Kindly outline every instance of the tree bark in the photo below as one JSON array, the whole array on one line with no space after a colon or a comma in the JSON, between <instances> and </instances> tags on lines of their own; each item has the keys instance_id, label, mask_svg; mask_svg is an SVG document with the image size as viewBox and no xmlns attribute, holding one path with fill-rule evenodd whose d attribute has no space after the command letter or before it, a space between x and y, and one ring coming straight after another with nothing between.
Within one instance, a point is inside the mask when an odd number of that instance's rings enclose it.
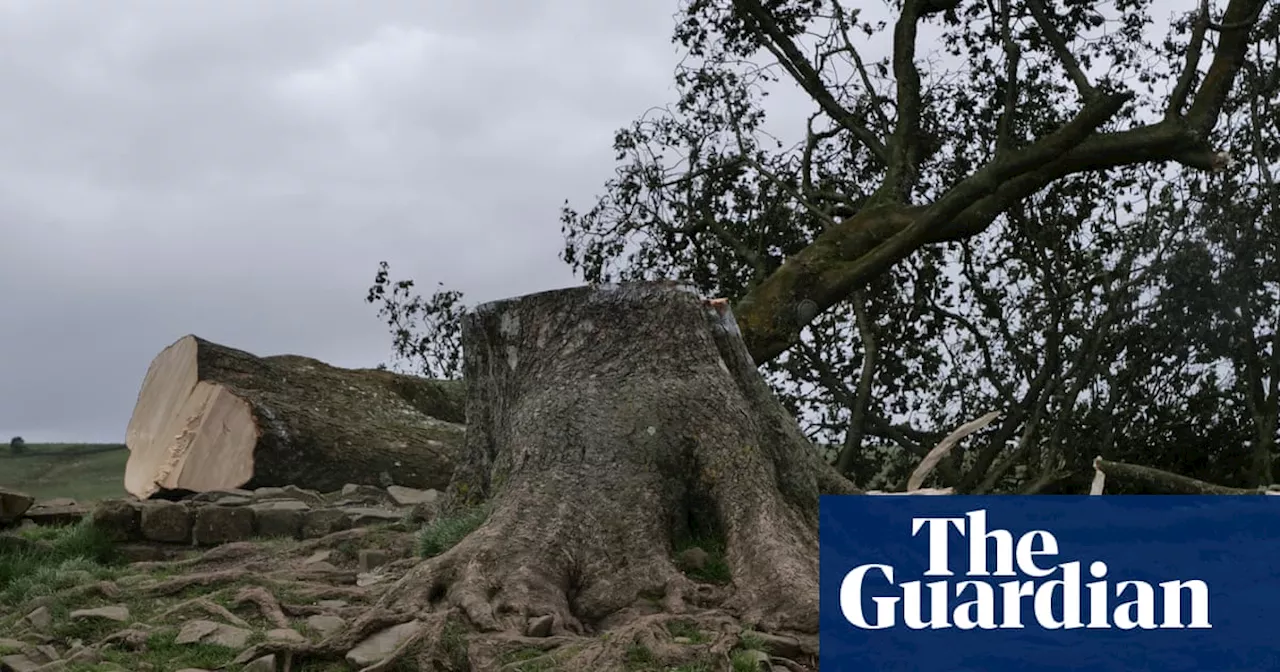
<instances>
[{"instance_id":1,"label":"tree bark","mask_svg":"<svg viewBox=\"0 0 1280 672\"><path fill-rule=\"evenodd\" d=\"M463 441L463 389L460 381L434 381L385 371L341 369L310 358L288 355L261 358L190 335L169 346L154 359L145 377L126 435L130 454L125 476L125 488L140 499L161 495L168 491L196 491L290 485L331 492L349 483L443 489L447 486Z\"/></svg>"},{"instance_id":2,"label":"tree bark","mask_svg":"<svg viewBox=\"0 0 1280 672\"><path fill-rule=\"evenodd\" d=\"M1145 466L1104 460L1099 457L1094 460L1094 468L1110 478L1140 488L1143 494L1214 495L1259 495L1268 493L1267 488L1247 489L1229 487L1203 481L1178 474Z\"/></svg>"},{"instance_id":3,"label":"tree bark","mask_svg":"<svg viewBox=\"0 0 1280 672\"><path fill-rule=\"evenodd\" d=\"M468 420L466 456L456 472L447 500L451 510L484 503L489 513L485 523L448 552L419 564L389 593L385 609L410 611L458 608L481 630L523 630L530 619L551 614L557 634L595 632L658 600L668 614L699 606L765 629L814 633L818 624L818 495L822 492L858 492L819 458L757 372L727 303L701 300L690 291L665 282L555 290L483 305L465 317L463 330ZM675 553L692 542L706 549L723 548L732 581L720 588L691 579L676 568Z\"/></svg>"}]
</instances>

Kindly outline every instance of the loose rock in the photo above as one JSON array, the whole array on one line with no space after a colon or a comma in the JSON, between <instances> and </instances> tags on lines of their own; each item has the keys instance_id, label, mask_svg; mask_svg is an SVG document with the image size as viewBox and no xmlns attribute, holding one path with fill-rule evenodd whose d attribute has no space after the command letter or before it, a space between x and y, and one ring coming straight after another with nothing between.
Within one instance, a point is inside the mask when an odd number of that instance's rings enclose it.
<instances>
[{"instance_id":1,"label":"loose rock","mask_svg":"<svg viewBox=\"0 0 1280 672\"><path fill-rule=\"evenodd\" d=\"M179 644L202 643L218 645L230 648L243 648L252 634L250 630L206 620L187 621L174 642Z\"/></svg>"},{"instance_id":2,"label":"loose rock","mask_svg":"<svg viewBox=\"0 0 1280 672\"><path fill-rule=\"evenodd\" d=\"M104 619L119 622L128 622L130 614L128 608L122 605L114 605L95 608L77 610L70 612L70 618L78 620L83 619Z\"/></svg>"},{"instance_id":3,"label":"loose rock","mask_svg":"<svg viewBox=\"0 0 1280 672\"><path fill-rule=\"evenodd\" d=\"M349 663L358 667L365 667L383 660L407 639L416 635L420 632L422 625L419 621L411 621L384 630L362 641L346 655L346 659Z\"/></svg>"}]
</instances>

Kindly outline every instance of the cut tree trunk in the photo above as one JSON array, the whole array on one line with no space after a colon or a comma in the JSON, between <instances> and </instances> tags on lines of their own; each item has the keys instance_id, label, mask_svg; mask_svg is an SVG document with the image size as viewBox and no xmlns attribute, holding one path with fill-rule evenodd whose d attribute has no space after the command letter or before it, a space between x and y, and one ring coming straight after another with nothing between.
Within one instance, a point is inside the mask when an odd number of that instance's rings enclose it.
<instances>
[{"instance_id":1,"label":"cut tree trunk","mask_svg":"<svg viewBox=\"0 0 1280 672\"><path fill-rule=\"evenodd\" d=\"M449 488L447 511L482 505L486 521L453 548L416 566L391 590L363 624L385 626L389 614L462 613L473 628L484 631L521 631L552 618L550 632L565 635L612 630L655 614L715 614L766 630L815 633L818 625L818 493L858 491L823 463L758 373L725 302L704 302L690 291L664 282L556 290L482 305L465 317L463 328L468 422L465 455ZM691 545L724 557L730 580L723 586L697 580L679 570L676 555ZM613 669L588 648L564 669ZM348 641L365 633L349 632L333 641Z\"/></svg>"},{"instance_id":2,"label":"cut tree trunk","mask_svg":"<svg viewBox=\"0 0 1280 672\"><path fill-rule=\"evenodd\" d=\"M329 492L349 483L443 489L448 484L463 441L463 388L460 381L436 381L384 371L343 369L301 356L285 355L262 358L189 335L166 348L153 361L144 380L126 435L130 453L125 476L125 489L139 498L162 496L171 491L202 491L289 485Z\"/></svg>"}]
</instances>

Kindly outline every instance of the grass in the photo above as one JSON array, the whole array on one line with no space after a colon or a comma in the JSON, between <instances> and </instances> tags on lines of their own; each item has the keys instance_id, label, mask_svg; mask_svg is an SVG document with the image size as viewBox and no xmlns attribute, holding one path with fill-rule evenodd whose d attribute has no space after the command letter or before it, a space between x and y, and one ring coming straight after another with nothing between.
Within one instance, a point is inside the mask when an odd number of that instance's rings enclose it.
<instances>
[{"instance_id":1,"label":"grass","mask_svg":"<svg viewBox=\"0 0 1280 672\"><path fill-rule=\"evenodd\" d=\"M68 526L27 528L18 532L15 539L0 538L0 604L15 605L41 595L45 595L89 581L113 578L117 572L114 547L109 538L86 519L80 523Z\"/></svg>"},{"instance_id":2,"label":"grass","mask_svg":"<svg viewBox=\"0 0 1280 672\"><path fill-rule=\"evenodd\" d=\"M624 665L628 672L711 672L714 668L710 663L702 661L696 661L673 667L661 667L652 651L647 647L638 643L633 643L627 649L624 655Z\"/></svg>"},{"instance_id":3,"label":"grass","mask_svg":"<svg viewBox=\"0 0 1280 672\"><path fill-rule=\"evenodd\" d=\"M0 445L0 486L17 490L41 499L69 497L81 502L91 502L108 498L124 496L123 477L129 453L123 444L97 444L34 443L26 445L26 454L17 456L11 454L7 445Z\"/></svg>"},{"instance_id":4,"label":"grass","mask_svg":"<svg viewBox=\"0 0 1280 672\"><path fill-rule=\"evenodd\" d=\"M500 661L505 669L509 669L513 672L548 672L557 668L556 663L553 656L538 648L526 647L508 653L500 657Z\"/></svg>"},{"instance_id":5,"label":"grass","mask_svg":"<svg viewBox=\"0 0 1280 672\"><path fill-rule=\"evenodd\" d=\"M442 633L440 645L453 670L465 670L468 666L468 656L465 626L457 619L450 617L446 622Z\"/></svg>"},{"instance_id":6,"label":"grass","mask_svg":"<svg viewBox=\"0 0 1280 672\"><path fill-rule=\"evenodd\" d=\"M667 631L674 637L683 637L688 639L694 644L699 644L709 641L709 637L697 628L693 621L677 620L666 624Z\"/></svg>"},{"instance_id":7,"label":"grass","mask_svg":"<svg viewBox=\"0 0 1280 672\"><path fill-rule=\"evenodd\" d=\"M733 672L758 672L761 668L757 653L750 650L737 650L731 653L730 661Z\"/></svg>"},{"instance_id":8,"label":"grass","mask_svg":"<svg viewBox=\"0 0 1280 672\"><path fill-rule=\"evenodd\" d=\"M739 645L742 649L751 650L765 650L764 640L759 635L751 631L744 631L739 636Z\"/></svg>"},{"instance_id":9,"label":"grass","mask_svg":"<svg viewBox=\"0 0 1280 672\"><path fill-rule=\"evenodd\" d=\"M719 585L727 585L732 579L730 568L726 559L723 543L717 539L705 538L692 538L677 544L676 550L677 554L694 547L700 548L707 553L707 561L703 567L684 571L687 576L697 581Z\"/></svg>"},{"instance_id":10,"label":"grass","mask_svg":"<svg viewBox=\"0 0 1280 672\"><path fill-rule=\"evenodd\" d=\"M129 670L147 669L167 671L187 668L216 669L229 665L239 652L238 650L204 643L176 644L177 630L170 629L151 634L142 652L124 650L114 647L103 649L101 662L74 662L63 668L66 672L116 672L122 668Z\"/></svg>"},{"instance_id":11,"label":"grass","mask_svg":"<svg viewBox=\"0 0 1280 672\"><path fill-rule=\"evenodd\" d=\"M488 516L489 511L487 506L481 505L450 516L438 518L424 526L418 535L417 550L420 557L432 557L438 555L451 548L482 524Z\"/></svg>"},{"instance_id":12,"label":"grass","mask_svg":"<svg viewBox=\"0 0 1280 672\"><path fill-rule=\"evenodd\" d=\"M625 653L624 661L628 670L632 670L639 671L647 668L656 662L653 652L647 647L638 643L634 643L629 645Z\"/></svg>"}]
</instances>

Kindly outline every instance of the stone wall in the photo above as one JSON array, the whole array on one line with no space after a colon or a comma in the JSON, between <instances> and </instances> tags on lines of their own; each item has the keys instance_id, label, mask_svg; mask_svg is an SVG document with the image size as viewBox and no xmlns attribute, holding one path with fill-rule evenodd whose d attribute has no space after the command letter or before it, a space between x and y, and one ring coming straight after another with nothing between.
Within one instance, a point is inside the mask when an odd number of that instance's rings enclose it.
<instances>
[{"instance_id":1,"label":"stone wall","mask_svg":"<svg viewBox=\"0 0 1280 672\"><path fill-rule=\"evenodd\" d=\"M178 502L123 499L100 502L91 514L96 525L107 530L119 541L141 541L208 546L260 537L315 538L354 527L402 521L419 522L432 518L439 495L435 490L418 490L396 486L385 489L366 485L347 485L340 491L324 494L291 486L245 490L206 492Z\"/></svg>"},{"instance_id":2,"label":"stone wall","mask_svg":"<svg viewBox=\"0 0 1280 672\"><path fill-rule=\"evenodd\" d=\"M123 499L104 500L89 508L68 500L36 503L13 519L20 524L57 524L73 522L87 515L114 539L121 542L147 542L180 545L211 546L258 537L317 538L338 531L380 523L404 522L418 524L434 517L439 496L436 490L419 490L397 486L382 488L365 485L347 485L338 492L323 493L290 486L200 493L179 501Z\"/></svg>"}]
</instances>

